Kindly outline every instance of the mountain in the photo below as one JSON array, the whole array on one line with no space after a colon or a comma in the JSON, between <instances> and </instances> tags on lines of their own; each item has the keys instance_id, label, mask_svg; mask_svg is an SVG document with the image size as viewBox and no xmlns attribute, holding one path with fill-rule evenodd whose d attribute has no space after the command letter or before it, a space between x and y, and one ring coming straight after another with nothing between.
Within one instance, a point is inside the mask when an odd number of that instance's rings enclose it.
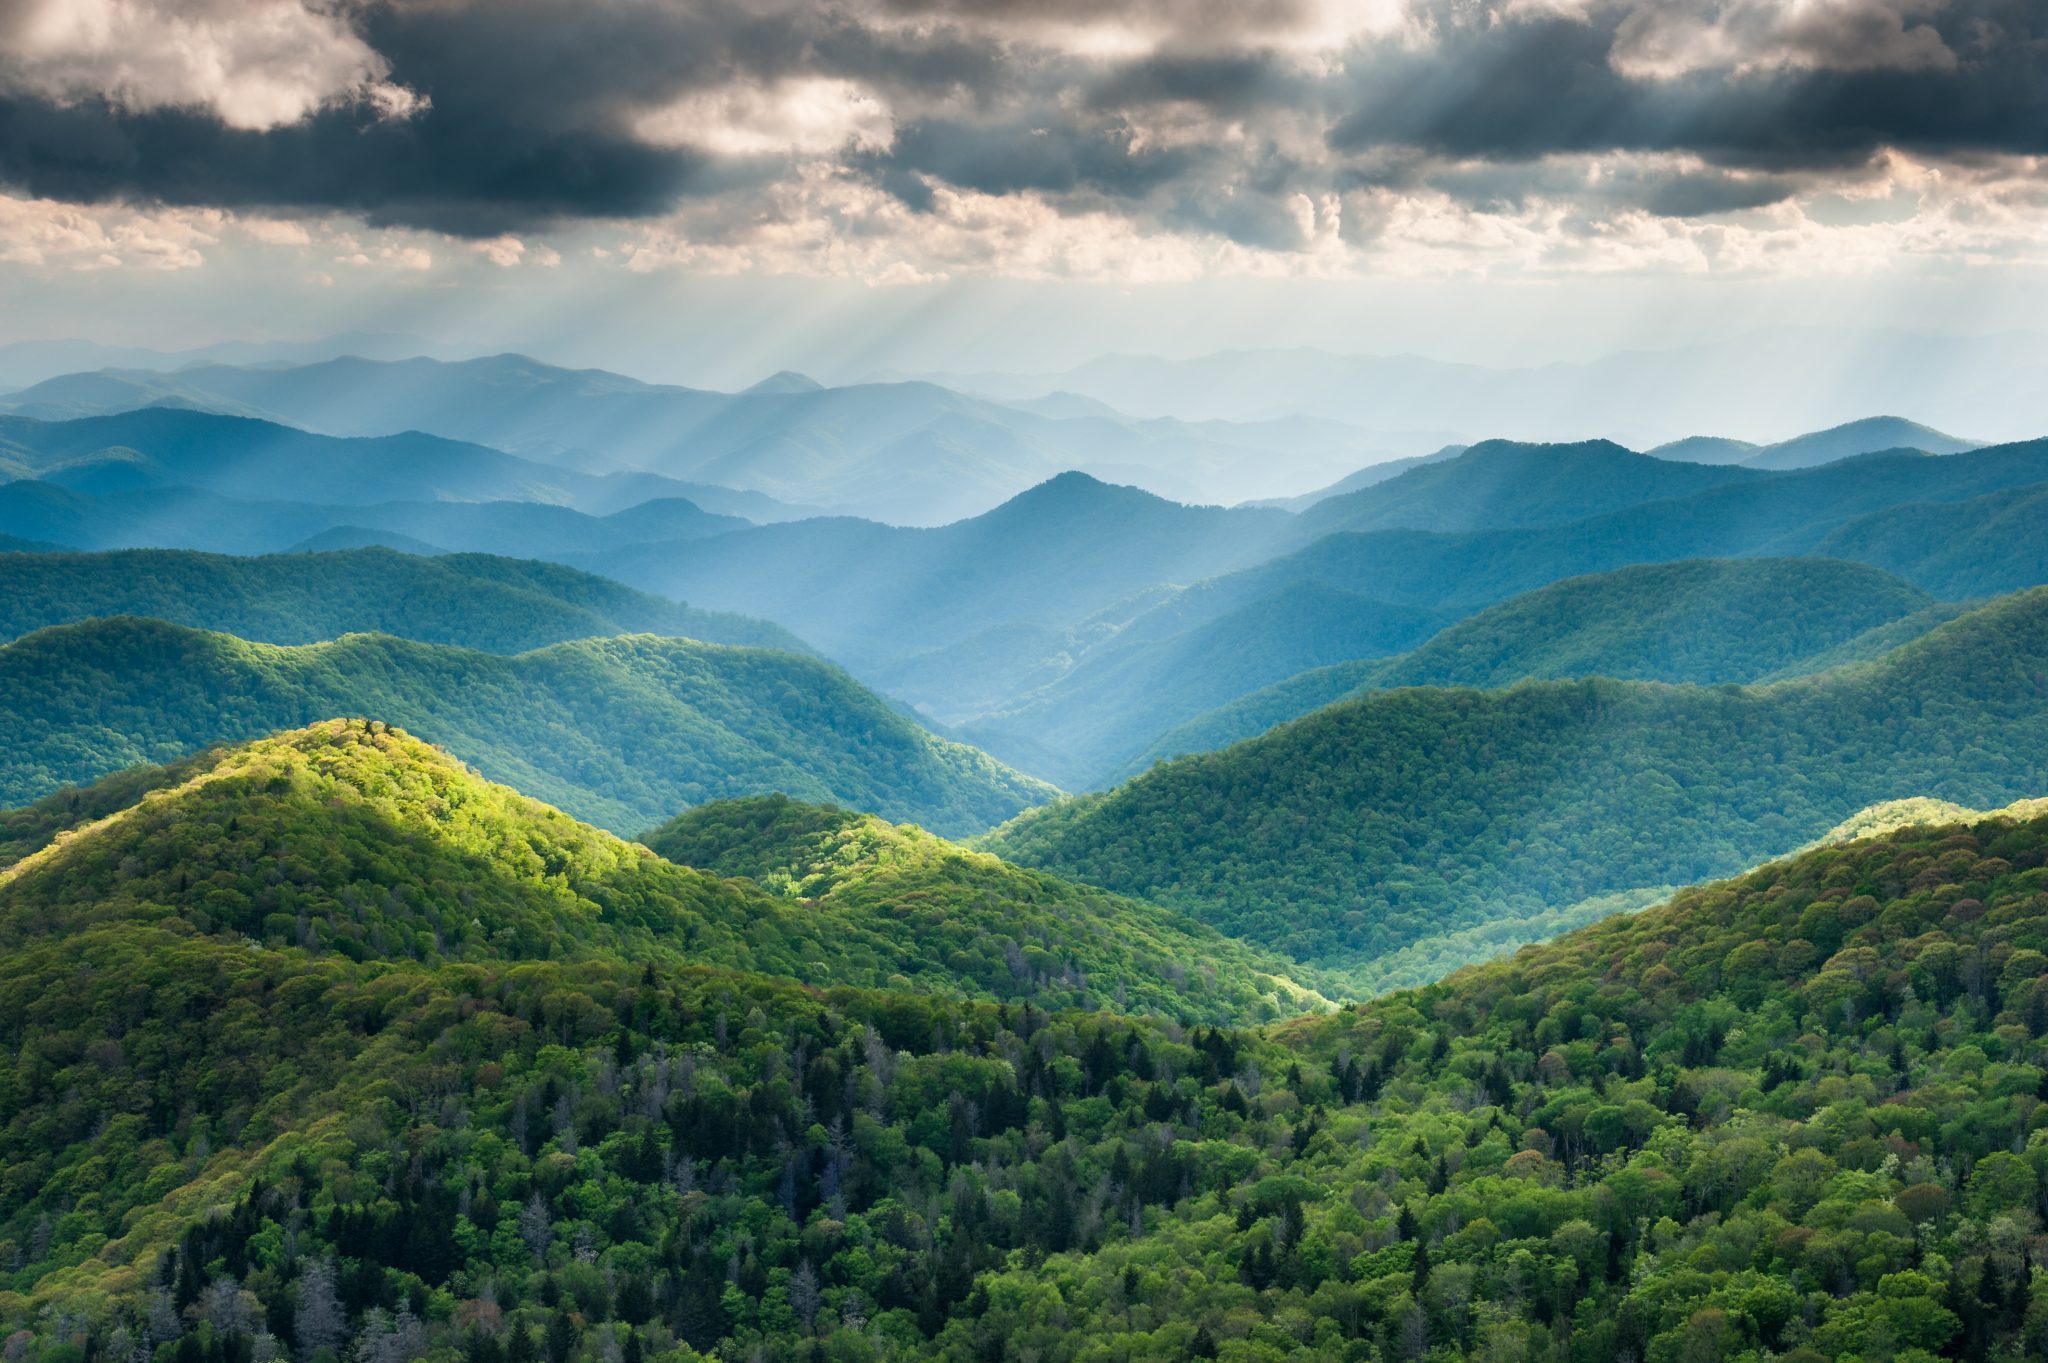
<instances>
[{"instance_id":1,"label":"mountain","mask_svg":"<svg viewBox=\"0 0 2048 1363\"><path fill-rule=\"evenodd\" d=\"M1359 490L1324 498L1301 513L1297 537L1304 541L1329 533L1404 528L1449 532L1562 525L1630 507L1679 498L1698 491L1756 479L1754 471L1661 459L1636 453L1606 440L1554 446L1490 439L1449 459L1428 462Z\"/></svg>"},{"instance_id":2,"label":"mountain","mask_svg":"<svg viewBox=\"0 0 2048 1363\"><path fill-rule=\"evenodd\" d=\"M1059 475L978 517L934 529L901 528L845 518L756 527L693 543L642 545L574 560L582 566L649 591L774 620L859 669L963 640L1005 623L1063 627L1160 582L1192 581L1262 559L1294 519L1279 511L1184 506L1132 488L1108 485L1078 472Z\"/></svg>"},{"instance_id":3,"label":"mountain","mask_svg":"<svg viewBox=\"0 0 2048 1363\"><path fill-rule=\"evenodd\" d=\"M397 532L350 525L341 525L322 531L286 548L284 552L292 554L308 554L374 548L383 548L410 555L431 556L446 555L450 550Z\"/></svg>"},{"instance_id":4,"label":"mountain","mask_svg":"<svg viewBox=\"0 0 2048 1363\"><path fill-rule=\"evenodd\" d=\"M437 347L419 337L397 333L355 331L307 341L285 342L232 341L174 351L135 346L120 346L79 339L51 339L0 343L0 388L21 388L82 371L113 369L169 371L202 363L249 365L303 364L349 354L387 360L432 353Z\"/></svg>"},{"instance_id":5,"label":"mountain","mask_svg":"<svg viewBox=\"0 0 2048 1363\"><path fill-rule=\"evenodd\" d=\"M471 555L425 558L378 548L247 558L158 550L20 555L0 558L0 642L49 626L108 616L145 616L267 643L302 644L369 632L509 654L576 639L636 632L680 636L716 643L808 651L794 636L764 621L700 611L558 565Z\"/></svg>"},{"instance_id":6,"label":"mountain","mask_svg":"<svg viewBox=\"0 0 2048 1363\"><path fill-rule=\"evenodd\" d=\"M1652 457L1667 460L1719 465L1743 463L1763 448L1752 442L1725 437L1689 436L1656 446L1645 452Z\"/></svg>"},{"instance_id":7,"label":"mountain","mask_svg":"<svg viewBox=\"0 0 2048 1363\"><path fill-rule=\"evenodd\" d=\"M1366 466L1324 487L1295 496L1255 500L1246 505L1279 509L1299 513L1322 501L1379 484L1417 467L1458 457L1471 447L1452 443L1431 454L1394 458Z\"/></svg>"},{"instance_id":8,"label":"mountain","mask_svg":"<svg viewBox=\"0 0 2048 1363\"><path fill-rule=\"evenodd\" d=\"M2048 333L2037 331L1971 336L1932 332L1815 326L1777 328L1684 347L1622 351L1583 360L1504 366L1449 361L1414 355L1354 355L1307 347L1245 349L1181 358L1111 354L1058 373L932 373L923 378L1010 401L1066 391L1137 415L1245 421L1291 412L1350 423L1369 432L1415 433L1435 446L1507 433L1529 440L1575 440L1602 434L1638 449L1712 430L1762 441L1830 427L1870 412L1909 410L1928 422L2012 440L2040 434L2048 420L2032 381L2048 362ZM1736 394L1747 430L1729 430Z\"/></svg>"},{"instance_id":9,"label":"mountain","mask_svg":"<svg viewBox=\"0 0 2048 1363\"><path fill-rule=\"evenodd\" d=\"M792 653L641 635L579 640L510 657L365 633L301 647L278 647L149 620L117 618L43 629L0 648L0 713L14 738L0 759L0 800L20 801L143 762L165 761L206 745L243 740L339 714L382 714L508 783L603 826L630 833L697 802L772 791L864 807L946 833L974 832L1045 798L1051 791L970 748L937 739L827 663Z\"/></svg>"},{"instance_id":10,"label":"mountain","mask_svg":"<svg viewBox=\"0 0 2048 1363\"><path fill-rule=\"evenodd\" d=\"M1822 552L1830 534L1861 516L1912 504L1944 505L2048 481L2048 441L2030 441L1936 459L1910 454L1887 455L1758 477L1551 527L1444 533L1401 529L1327 535L1298 550L1189 588L1173 606L1181 626L1228 613L1293 582L1314 581L1385 601L1467 613L1551 582L1635 564L1693 558L1805 555ZM1825 550L1840 557L1842 545Z\"/></svg>"},{"instance_id":11,"label":"mountain","mask_svg":"<svg viewBox=\"0 0 2048 1363\"><path fill-rule=\"evenodd\" d=\"M92 495L186 486L244 500L280 500L368 506L394 500L463 501L518 500L574 504L606 493L605 479L541 464L478 445L409 431L395 435L341 439L242 416L158 407L64 421L42 421L20 416L0 416L0 472L16 478L42 478Z\"/></svg>"},{"instance_id":12,"label":"mountain","mask_svg":"<svg viewBox=\"0 0 2048 1363\"><path fill-rule=\"evenodd\" d=\"M1139 637L1103 645L1039 689L958 726L960 735L995 755L1068 789L1088 789L1115 775L1168 730L1219 705L1303 671L1341 660L1384 657L1430 636L1442 619L1429 611L1383 603L1311 582L1286 587L1233 613L1158 641Z\"/></svg>"},{"instance_id":13,"label":"mountain","mask_svg":"<svg viewBox=\"0 0 2048 1363\"><path fill-rule=\"evenodd\" d=\"M1816 837L1857 810L1884 799L1917 794L1974 805L1998 804L2048 788L2048 589L2034 589L1961 616L1872 663L1773 685L1697 687L1607 680L1526 683L1501 692L1417 687L1360 695L1222 751L1165 763L1111 792L1036 810L989 836L985 846L1005 858L1188 910L1231 933L1319 965L1366 967L1356 980L1370 983L1375 959L1446 932L1559 912L1592 898L1722 875Z\"/></svg>"},{"instance_id":14,"label":"mountain","mask_svg":"<svg viewBox=\"0 0 2048 1363\"><path fill-rule=\"evenodd\" d=\"M666 864L487 787L382 733L339 727L279 741L158 798L129 806L0 880L0 1028L35 1064L0 1092L0 1231L19 1251L6 1307L25 1357L131 1338L192 1356L649 1356L1002 1357L1021 1341L1038 1357L2019 1358L2034 1334L2028 1237L2043 1186L2029 1132L2048 1024L2047 819L2021 810L1809 851L1418 991L1248 1030L796 981L689 964L652 933L644 958L607 947L673 912L713 952L784 958L822 982L881 966L890 945L847 927L847 955L805 954L824 933L781 901ZM484 942L435 881L516 922L530 905L569 948L556 960L514 956L515 935ZM759 944L723 936L729 906L760 916Z\"/></svg>"},{"instance_id":15,"label":"mountain","mask_svg":"<svg viewBox=\"0 0 2048 1363\"><path fill-rule=\"evenodd\" d=\"M562 369L517 354L450 363L426 359L380 362L346 358L293 367L192 366L172 374L117 371L67 375L10 395L5 405L15 412L57 418L164 406L227 412L340 436L368 437L415 431L500 449L567 471L652 474L739 489L900 524L933 525L976 514L1065 469L1080 469L1189 501L1236 501L1291 486L1313 485L1389 453L1376 439L1341 423L1289 417L1251 423L1138 420L1101 410L1042 413L917 382L826 387L783 374L736 395L647 383L604 371Z\"/></svg>"},{"instance_id":16,"label":"mountain","mask_svg":"<svg viewBox=\"0 0 2048 1363\"><path fill-rule=\"evenodd\" d=\"M974 960L970 979L999 981L993 995L1033 997L1046 1007L1062 996L1097 999L1119 1010L1187 1016L1191 1009L1240 1019L1327 1003L1284 978L1289 965L1172 912L975 853L920 829L837 807L806 805L778 795L712 803L686 812L642 837L646 845L670 861L728 877L743 877L829 921L844 917L882 923L937 961ZM1216 999L1193 963L1213 967L1237 996Z\"/></svg>"},{"instance_id":17,"label":"mountain","mask_svg":"<svg viewBox=\"0 0 2048 1363\"><path fill-rule=\"evenodd\" d=\"M1765 469L1803 468L1883 451L1909 449L1935 455L1951 455L1979 448L1982 442L1964 440L1900 417L1883 416L1866 418L1766 446L1744 459L1746 467Z\"/></svg>"},{"instance_id":18,"label":"mountain","mask_svg":"<svg viewBox=\"0 0 2048 1363\"><path fill-rule=\"evenodd\" d=\"M1605 677L1705 684L1753 682L1812 671L1808 660L1850 661L1837 653L1911 618L1920 623L1876 649L1852 655L1866 659L1926 632L1960 610L1937 607L1924 592L1870 567L1825 559L1692 560L1632 567L1553 583L1469 616L1398 656L1358 658L1305 672L1235 699L1168 732L1119 775L1129 775L1159 758L1220 748L1363 691L1419 686L1501 688L1524 680Z\"/></svg>"},{"instance_id":19,"label":"mountain","mask_svg":"<svg viewBox=\"0 0 2048 1363\"><path fill-rule=\"evenodd\" d=\"M1270 973L1278 964L1177 915L954 848L923 832L829 810L843 837L870 843L871 860L839 866L833 888L799 900L720 871L686 868L483 779L443 753L377 721L330 721L130 775L0 817L0 940L19 944L26 916L41 933L168 911L211 919L211 931L360 960L482 961L617 958L802 974L820 984L885 985L1064 1008L1108 1006L1214 1020L1278 1017L1322 1001ZM697 848L735 809L721 804L670 829L667 841ZM814 824L828 812L779 800L740 805L742 819L760 807L779 813L795 857L796 823ZM281 880L250 868L283 850L299 858ZM1196 953L1213 969L1192 978L1178 963Z\"/></svg>"},{"instance_id":20,"label":"mountain","mask_svg":"<svg viewBox=\"0 0 2048 1363\"><path fill-rule=\"evenodd\" d=\"M1886 509L1844 524L1818 543L1816 551L1841 555L1881 566L1946 597L1972 597L1994 594L2048 581L2048 546L2039 530L2048 511L2048 483L1951 503L1910 505Z\"/></svg>"},{"instance_id":21,"label":"mountain","mask_svg":"<svg viewBox=\"0 0 2048 1363\"><path fill-rule=\"evenodd\" d=\"M197 489L172 488L91 494L37 479L0 483L0 525L13 533L84 549L153 547L254 554L323 547L356 547L368 542L392 547L421 546L428 552L455 551L558 558L594 554L632 544L712 537L746 525L738 519L711 515L684 499L664 498L600 517L562 506L534 501L433 501L346 505L283 501L244 501Z\"/></svg>"}]
</instances>

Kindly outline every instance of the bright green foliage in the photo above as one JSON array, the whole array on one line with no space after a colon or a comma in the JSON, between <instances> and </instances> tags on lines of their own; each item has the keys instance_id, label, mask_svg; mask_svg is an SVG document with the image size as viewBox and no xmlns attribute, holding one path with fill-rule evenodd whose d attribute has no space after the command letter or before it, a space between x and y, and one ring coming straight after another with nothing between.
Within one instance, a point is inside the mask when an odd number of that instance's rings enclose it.
<instances>
[{"instance_id":1,"label":"bright green foliage","mask_svg":"<svg viewBox=\"0 0 2048 1363\"><path fill-rule=\"evenodd\" d=\"M1037 810L991 836L986 846L1007 858L1191 911L1231 933L1318 964L1365 962L1429 936L1510 918L1545 914L1597 895L1702 880L1806 843L1867 804L1911 794L1989 806L2048 790L2048 711L2040 679L2048 672L2048 588L1998 600L1869 665L1768 687L1681 687L1601 680L1525 684L1500 692L1421 688L1363 695L1224 751L1165 764L1113 792Z\"/></svg>"},{"instance_id":2,"label":"bright green foliage","mask_svg":"<svg viewBox=\"0 0 2048 1363\"><path fill-rule=\"evenodd\" d=\"M104 921L176 921L196 931L365 961L526 961L598 956L685 961L796 976L814 982L929 990L1062 1007L1107 1007L1209 1021L1281 1017L1324 1001L1277 978L1281 964L1175 915L964 852L918 831L875 823L877 841L930 861L927 894L912 893L901 857L854 870L834 892L800 903L713 867L690 869L484 780L438 751L380 723L333 721L158 770L129 773L1 820L0 941L85 930ZM1210 961L1206 972L1183 967L1193 957Z\"/></svg>"},{"instance_id":3,"label":"bright green foliage","mask_svg":"<svg viewBox=\"0 0 2048 1363\"><path fill-rule=\"evenodd\" d=\"M1163 736L1125 776L1160 758L1220 748L1347 697L1373 690L1424 685L1499 688L1524 680L1598 676L1683 683L1755 682L1805 668L1800 663L1915 621L1876 650L1829 658L1831 663L1867 659L1927 631L1962 609L1932 606L1926 594L1878 570L1828 559L1706 559L1636 566L1570 579L1527 592L1451 625L1403 655L1377 660L1366 656L1296 675L1196 718Z\"/></svg>"},{"instance_id":4,"label":"bright green foliage","mask_svg":"<svg viewBox=\"0 0 2048 1363\"><path fill-rule=\"evenodd\" d=\"M728 876L747 876L776 894L900 936L990 997L1029 997L1043 1007L1074 1006L1105 998L1120 1012L1157 1012L1173 1016L1245 1019L1296 1012L1324 1001L1286 978L1299 968L1167 910L975 853L915 828L831 807L811 806L772 796L711 804L686 813L643 838L647 845L671 861Z\"/></svg>"},{"instance_id":5,"label":"bright green foliage","mask_svg":"<svg viewBox=\"0 0 2048 1363\"><path fill-rule=\"evenodd\" d=\"M469 554L426 558L376 548L317 554L292 554L247 558L169 550L0 556L0 639L12 639L43 627L105 616L138 615L282 645L318 642L350 633L378 632L421 641L510 654L573 639L628 633L657 633L723 643L806 651L792 635L763 621L688 608L573 569L541 562Z\"/></svg>"},{"instance_id":6,"label":"bright green foliage","mask_svg":"<svg viewBox=\"0 0 2048 1363\"><path fill-rule=\"evenodd\" d=\"M0 1252L13 1267L0 1303L22 1356L54 1363L147 1356L168 1363L286 1356L604 1363L605 1359L1286 1360L1611 1360L2020 1358L2037 1346L2048 1300L2033 1261L2048 1170L2048 817L1929 828L1807 853L1412 993L1251 1033L775 981L651 961L388 962L204 934L182 916L45 926L0 897L17 937L0 951L0 1019L16 1061L0 1078ZM830 833L830 816L790 811L696 843L760 865L779 825Z\"/></svg>"},{"instance_id":7,"label":"bright green foliage","mask_svg":"<svg viewBox=\"0 0 2048 1363\"><path fill-rule=\"evenodd\" d=\"M1052 793L971 748L937 739L828 663L789 653L642 635L569 642L510 658L374 635L354 635L326 644L283 649L147 620L115 619L47 629L0 648L0 710L12 739L0 756L0 800L26 800L139 763L167 761L209 744L242 740L344 714L385 716L503 781L615 831L638 831L692 803L768 791L855 804L952 833L980 830Z\"/></svg>"}]
</instances>

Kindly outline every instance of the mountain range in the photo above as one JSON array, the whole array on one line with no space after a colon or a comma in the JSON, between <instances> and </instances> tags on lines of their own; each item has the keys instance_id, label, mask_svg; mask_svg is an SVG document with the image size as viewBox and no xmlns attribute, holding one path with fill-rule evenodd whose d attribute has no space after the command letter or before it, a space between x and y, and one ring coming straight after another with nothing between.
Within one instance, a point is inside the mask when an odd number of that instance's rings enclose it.
<instances>
[{"instance_id":1,"label":"mountain range","mask_svg":"<svg viewBox=\"0 0 2048 1363\"><path fill-rule=\"evenodd\" d=\"M1442 934L1516 918L1543 921L1586 900L1724 875L1818 836L1863 806L1909 794L1993 806L2048 787L2039 741L2048 715L2048 592L2035 588L1963 614L1872 662L1766 686L1687 686L1608 680L1528 683L1493 691L1433 686L1364 693L1225 749L1161 764L1115 790L1036 810L989 836L987 848L1010 859L1185 909L1231 932L1326 967L1354 965L1370 986L1378 960Z\"/></svg>"},{"instance_id":2,"label":"mountain range","mask_svg":"<svg viewBox=\"0 0 2048 1363\"><path fill-rule=\"evenodd\" d=\"M0 647L0 712L15 738L0 761L0 799L20 801L136 765L315 722L323 716L385 713L491 775L619 832L635 833L693 803L771 791L859 806L945 832L970 833L1049 796L1051 790L968 747L938 739L828 663L798 654L638 634L579 640L506 656L373 634L350 634L324 643L279 647L151 620L116 617L42 629Z\"/></svg>"}]
</instances>

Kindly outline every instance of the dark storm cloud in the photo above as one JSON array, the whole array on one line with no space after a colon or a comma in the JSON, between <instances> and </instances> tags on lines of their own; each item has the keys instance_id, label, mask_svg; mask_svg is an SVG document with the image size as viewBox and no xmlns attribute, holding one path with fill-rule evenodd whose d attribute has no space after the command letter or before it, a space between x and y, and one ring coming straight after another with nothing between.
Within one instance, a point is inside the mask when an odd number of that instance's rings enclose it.
<instances>
[{"instance_id":1,"label":"dark storm cloud","mask_svg":"<svg viewBox=\"0 0 2048 1363\"><path fill-rule=\"evenodd\" d=\"M1832 51L1830 42L1857 29L1853 23L1802 31L1801 62L1743 72L1708 68L1662 78L1626 75L1614 62L1618 28L1643 10L1630 10L1611 24L1548 16L1517 22L1449 25L1422 51L1379 50L1352 65L1347 104L1327 138L1339 153L1399 145L1455 156L1510 161L1552 154L1618 151L1689 152L1724 164L1764 167L1827 167L1859 163L1884 146L1940 155L1965 150L2022 153L2048 152L2048 11L2034 4L1972 1L1945 6L1927 27L1954 61L1945 67L1851 69L1802 63L1863 60L1860 51Z\"/></svg>"},{"instance_id":2,"label":"dark storm cloud","mask_svg":"<svg viewBox=\"0 0 2048 1363\"><path fill-rule=\"evenodd\" d=\"M1064 206L1111 210L1157 226L1282 247L1299 236L1295 199L1360 185L1429 185L1475 208L1558 196L1597 209L1631 206L1674 217L1724 212L1782 201L1819 176L1849 174L1886 146L1949 159L2048 151L2048 7L2035 0L1958 0L1900 8L1896 0L1855 0L1795 10L1769 0L1592 0L1582 16L1458 0L1417 0L1406 33L1303 59L1279 40L1319 22L1319 0L1141 0L1114 15L1149 44L1144 56L1114 59L1061 36L1103 18L1097 0L792 0L788 3L496 0L375 0L338 11L420 107L396 118L364 101L331 101L306 118L261 131L229 128L201 107L133 108L115 95L60 98L0 74L0 183L43 197L357 213L370 220L477 236L576 219L650 217L716 195L742 202L791 171L786 157L721 155L651 142L634 129L640 116L697 92L824 76L871 91L893 119L889 145L841 153L842 168L922 210L939 184L992 194L1034 193ZM1598 181L1539 169L1547 159L1614 152L1689 153L1710 168L1622 174Z\"/></svg>"}]
</instances>

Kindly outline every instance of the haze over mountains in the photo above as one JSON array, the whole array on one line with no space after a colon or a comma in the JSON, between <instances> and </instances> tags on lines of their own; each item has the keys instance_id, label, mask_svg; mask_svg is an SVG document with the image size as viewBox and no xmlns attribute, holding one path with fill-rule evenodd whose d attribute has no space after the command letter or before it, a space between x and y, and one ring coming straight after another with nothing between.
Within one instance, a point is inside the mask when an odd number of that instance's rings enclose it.
<instances>
[{"instance_id":1,"label":"haze over mountains","mask_svg":"<svg viewBox=\"0 0 2048 1363\"><path fill-rule=\"evenodd\" d=\"M1645 453L1608 439L1462 441L1397 459L1328 420L1149 421L1062 396L1002 404L920 384L826 388L792 374L720 395L500 358L60 374L13 398L0 432L0 722L0 1033L35 1063L0 1093L0 1241L17 1247L0 1317L152 1339L150 1363L328 1362L343 1319L358 1361L401 1363L427 1345L477 1363L701 1363L744 1337L766 1357L1005 1357L1010 1332L1144 1336L1131 1357L1428 1358L1414 1338L1543 1358L1571 1297L1602 1302L1601 1355L1707 1356L1695 1245L1823 1245L1750 1268L1749 1340L1840 1349L2019 1338L2019 1275L1966 1216L2012 1217L2039 1201L2011 1098L2048 1070L2039 887L2048 760L2048 439L1985 445L1885 416L1762 445L1706 436ZM1831 1117L1850 1074L1877 1095L1886 1142ZM1898 1228L1911 1230L1814 1269L1847 1217ZM1207 1264L1229 1265L1171 1319L1133 1321ZM1245 487L1227 507L1159 495L1221 470ZM1650 1287L1687 1307L1679 1324L1645 1322Z\"/></svg>"}]
</instances>

